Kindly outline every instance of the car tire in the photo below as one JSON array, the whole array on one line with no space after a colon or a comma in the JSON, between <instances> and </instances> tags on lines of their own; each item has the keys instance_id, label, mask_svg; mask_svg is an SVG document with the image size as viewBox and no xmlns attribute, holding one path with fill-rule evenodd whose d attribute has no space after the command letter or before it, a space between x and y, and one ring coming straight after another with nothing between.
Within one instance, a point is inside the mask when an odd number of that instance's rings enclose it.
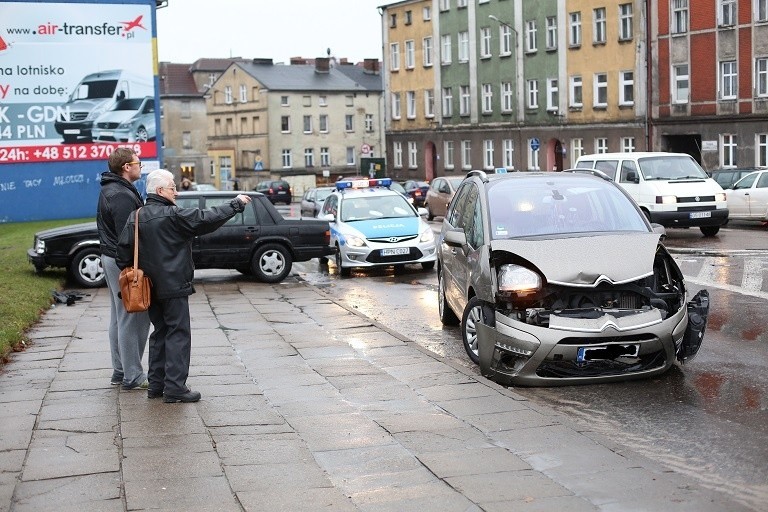
<instances>
[{"instance_id":1,"label":"car tire","mask_svg":"<svg viewBox=\"0 0 768 512\"><path fill-rule=\"evenodd\" d=\"M337 251L335 256L335 260L337 271L339 275L345 277L349 276L351 272L350 268L346 268L342 266L342 258L340 249L337 245Z\"/></svg>"},{"instance_id":2,"label":"car tire","mask_svg":"<svg viewBox=\"0 0 768 512\"><path fill-rule=\"evenodd\" d=\"M710 237L714 236L719 232L720 228L720 226L701 226L700 229L704 236L706 237Z\"/></svg>"},{"instance_id":3,"label":"car tire","mask_svg":"<svg viewBox=\"0 0 768 512\"><path fill-rule=\"evenodd\" d=\"M428 221L430 221L434 220L435 216L432 212L430 207L428 203L425 206L428 211L427 218Z\"/></svg>"},{"instance_id":4,"label":"car tire","mask_svg":"<svg viewBox=\"0 0 768 512\"><path fill-rule=\"evenodd\" d=\"M435 263L434 261L430 261L428 262L423 262L421 263L422 269L428 271L433 269L435 265Z\"/></svg>"},{"instance_id":5,"label":"car tire","mask_svg":"<svg viewBox=\"0 0 768 512\"><path fill-rule=\"evenodd\" d=\"M292 256L286 247L280 244L272 243L268 243L258 248L254 254L251 267L255 276L259 281L267 283L276 283L282 281L290 273L292 266Z\"/></svg>"},{"instance_id":6,"label":"car tire","mask_svg":"<svg viewBox=\"0 0 768 512\"><path fill-rule=\"evenodd\" d=\"M101 259L101 253L99 248L95 247L81 249L73 258L69 269L71 278L81 287L90 288L97 288L106 285L106 276Z\"/></svg>"},{"instance_id":7,"label":"car tire","mask_svg":"<svg viewBox=\"0 0 768 512\"><path fill-rule=\"evenodd\" d=\"M135 134L136 142L146 142L149 140L149 136L148 132L144 126L139 126L137 129Z\"/></svg>"},{"instance_id":8,"label":"car tire","mask_svg":"<svg viewBox=\"0 0 768 512\"><path fill-rule=\"evenodd\" d=\"M439 314L440 320L443 325L456 325L460 322L458 318L450 308L445 297L445 289L444 276L443 272L439 272L438 277L438 298Z\"/></svg>"},{"instance_id":9,"label":"car tire","mask_svg":"<svg viewBox=\"0 0 768 512\"><path fill-rule=\"evenodd\" d=\"M464 310L461 323L462 337L465 349L470 359L477 364L479 363L479 357L477 337L477 324L483 322L483 302L476 297L472 297L467 304Z\"/></svg>"}]
</instances>

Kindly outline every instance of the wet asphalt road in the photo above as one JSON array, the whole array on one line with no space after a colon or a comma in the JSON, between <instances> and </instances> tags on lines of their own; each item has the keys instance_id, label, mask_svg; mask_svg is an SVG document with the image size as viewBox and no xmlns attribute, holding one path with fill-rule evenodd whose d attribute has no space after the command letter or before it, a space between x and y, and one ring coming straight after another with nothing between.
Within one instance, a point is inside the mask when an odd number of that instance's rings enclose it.
<instances>
[{"instance_id":1,"label":"wet asphalt road","mask_svg":"<svg viewBox=\"0 0 768 512\"><path fill-rule=\"evenodd\" d=\"M702 288L710 290L712 304L704 343L697 357L684 367L675 367L660 378L614 384L548 388L516 388L517 392L561 411L582 422L586 429L597 431L624 445L651 456L677 471L696 476L705 485L725 490L756 510L768 510L768 337L765 318L768 313L768 229L759 225L733 222L716 237L705 239L698 230L669 230L666 242L684 272L692 295ZM315 261L295 265L295 270L307 281L323 289L336 299L439 354L476 369L464 352L459 329L443 327L438 318L436 273L412 266L397 274L391 269L374 269L352 273L350 278L338 278L333 265L320 265Z\"/></svg>"}]
</instances>

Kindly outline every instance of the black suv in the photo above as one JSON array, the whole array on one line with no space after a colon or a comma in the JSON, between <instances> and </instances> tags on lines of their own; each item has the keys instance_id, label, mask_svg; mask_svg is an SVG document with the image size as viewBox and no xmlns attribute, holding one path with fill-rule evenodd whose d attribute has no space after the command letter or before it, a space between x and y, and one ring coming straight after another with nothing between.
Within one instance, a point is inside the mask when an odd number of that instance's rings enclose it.
<instances>
[{"instance_id":1,"label":"black suv","mask_svg":"<svg viewBox=\"0 0 768 512\"><path fill-rule=\"evenodd\" d=\"M317 219L285 219L263 194L250 192L252 200L243 212L236 215L220 228L212 233L195 238L192 247L194 264L197 269L215 268L235 269L244 274L253 275L260 281L270 283L282 281L290 273L293 261L306 261L335 254L335 248L330 246L329 222ZM96 222L68 226L42 231L35 234L33 247L28 250L28 259L39 273L48 267L65 267L78 286L91 288L105 285L105 274L102 266ZM229 191L193 191L180 193L176 200L177 205L183 208L194 207L207 208L229 202L239 192Z\"/></svg>"},{"instance_id":2,"label":"black suv","mask_svg":"<svg viewBox=\"0 0 768 512\"><path fill-rule=\"evenodd\" d=\"M265 181L259 182L253 190L264 194L270 201L273 204L280 202L290 205L292 201L292 193L290 185L286 180L269 180Z\"/></svg>"}]
</instances>

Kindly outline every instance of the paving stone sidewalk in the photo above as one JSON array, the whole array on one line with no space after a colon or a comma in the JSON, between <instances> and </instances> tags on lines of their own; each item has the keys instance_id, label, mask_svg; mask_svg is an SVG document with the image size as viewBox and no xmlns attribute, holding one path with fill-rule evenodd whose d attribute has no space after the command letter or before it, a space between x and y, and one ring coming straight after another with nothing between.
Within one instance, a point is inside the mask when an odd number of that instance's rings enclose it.
<instances>
[{"instance_id":1,"label":"paving stone sidewalk","mask_svg":"<svg viewBox=\"0 0 768 512\"><path fill-rule=\"evenodd\" d=\"M276 286L233 280L196 282L197 293L190 298L193 327L192 367L188 384L204 396L197 404L170 404L148 399L145 392L111 388L107 334L109 311L107 291L101 288L74 305L53 307L30 333L32 345L0 370L0 511L116 511L139 510L197 511L531 511L748 511L731 496L710 489L569 422L565 417L450 363L330 300L322 291L292 278Z\"/></svg>"}]
</instances>

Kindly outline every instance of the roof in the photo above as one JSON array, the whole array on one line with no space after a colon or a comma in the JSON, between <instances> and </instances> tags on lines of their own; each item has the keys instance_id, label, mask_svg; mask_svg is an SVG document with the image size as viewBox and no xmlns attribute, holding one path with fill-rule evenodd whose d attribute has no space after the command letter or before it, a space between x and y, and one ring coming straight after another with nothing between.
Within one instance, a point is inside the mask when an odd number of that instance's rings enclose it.
<instances>
[{"instance_id":1,"label":"roof","mask_svg":"<svg viewBox=\"0 0 768 512\"><path fill-rule=\"evenodd\" d=\"M215 71L222 72L228 68L233 62L247 62L248 60L241 57L232 57L230 58L200 58L190 65L189 71Z\"/></svg>"},{"instance_id":2,"label":"roof","mask_svg":"<svg viewBox=\"0 0 768 512\"><path fill-rule=\"evenodd\" d=\"M598 158L602 159L609 158L629 158L633 157L637 158L654 157L661 157L665 156L670 157L682 157L686 156L691 157L686 153L662 152L615 152L613 153L604 153L584 155L580 156L579 159L591 159Z\"/></svg>"},{"instance_id":3,"label":"roof","mask_svg":"<svg viewBox=\"0 0 768 512\"><path fill-rule=\"evenodd\" d=\"M316 65L291 65L257 64L250 62L240 62L236 64L268 89L275 91L317 91L382 92L382 80L380 75L367 75L361 67L347 65L330 67L327 73L316 72ZM345 68L342 73L341 68Z\"/></svg>"},{"instance_id":4,"label":"roof","mask_svg":"<svg viewBox=\"0 0 768 512\"><path fill-rule=\"evenodd\" d=\"M191 73L189 64L179 64L167 62L159 62L159 73L160 97L181 96L189 96L202 97L202 93L198 89Z\"/></svg>"}]
</instances>

